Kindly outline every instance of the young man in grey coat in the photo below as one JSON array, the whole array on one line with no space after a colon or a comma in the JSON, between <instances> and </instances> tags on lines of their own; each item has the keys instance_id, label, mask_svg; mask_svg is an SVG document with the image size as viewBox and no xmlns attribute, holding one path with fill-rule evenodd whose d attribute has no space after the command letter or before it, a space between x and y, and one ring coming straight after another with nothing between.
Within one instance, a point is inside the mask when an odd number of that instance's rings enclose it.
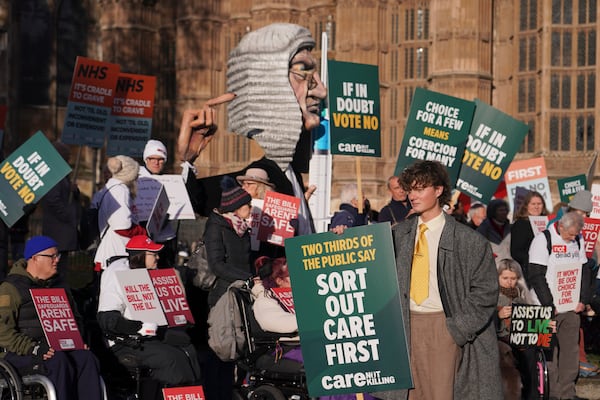
<instances>
[{"instance_id":1,"label":"young man in grey coat","mask_svg":"<svg viewBox=\"0 0 600 400\"><path fill-rule=\"evenodd\" d=\"M443 207L451 198L448 174L442 165L433 161L419 161L403 171L401 178L416 216L408 219L394 227L393 231L402 310L408 338L414 388L408 391L377 393L378 397L389 399L434 400L503 399L496 334L492 318L498 298L497 274L490 245L482 236L443 212Z\"/></svg>"}]
</instances>

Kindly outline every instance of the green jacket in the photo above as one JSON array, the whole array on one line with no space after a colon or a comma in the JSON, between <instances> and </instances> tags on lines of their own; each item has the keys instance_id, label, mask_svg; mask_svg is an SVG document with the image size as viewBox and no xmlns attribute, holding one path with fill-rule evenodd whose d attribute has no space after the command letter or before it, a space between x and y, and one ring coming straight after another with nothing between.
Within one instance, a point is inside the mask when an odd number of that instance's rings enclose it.
<instances>
[{"instance_id":1,"label":"green jacket","mask_svg":"<svg viewBox=\"0 0 600 400\"><path fill-rule=\"evenodd\" d=\"M19 321L23 319L24 315L21 315L22 307L27 301L27 299L23 299L18 289L11 283L6 281L0 284L0 346L7 352L11 352L21 355L27 355L32 353L34 347L38 341L45 340L44 336L38 337L32 337L22 332L19 328ZM27 283L30 288L56 288L65 287L60 282L57 276L44 280L37 279L30 275L26 270L27 265L26 260L22 259L16 262L10 270L9 275L18 275L28 279ZM35 309L32 315L30 305L26 305L29 315L25 319L36 318ZM73 301L68 290L67 293L74 314L77 318L76 312ZM27 321L28 326L39 324L39 320L35 321ZM0 353L1 358L5 353Z\"/></svg>"}]
</instances>

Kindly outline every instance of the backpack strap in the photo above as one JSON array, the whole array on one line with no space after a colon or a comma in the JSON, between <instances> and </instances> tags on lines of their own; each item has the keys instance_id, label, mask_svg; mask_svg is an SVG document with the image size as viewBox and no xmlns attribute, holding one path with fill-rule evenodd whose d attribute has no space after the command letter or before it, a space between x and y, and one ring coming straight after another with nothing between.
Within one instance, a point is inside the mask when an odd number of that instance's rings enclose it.
<instances>
[{"instance_id":1,"label":"backpack strap","mask_svg":"<svg viewBox=\"0 0 600 400\"><path fill-rule=\"evenodd\" d=\"M551 253L552 246L551 239L551 235L548 229L544 229L546 230L543 230L543 234L545 235L547 244L547 249L549 256Z\"/></svg>"},{"instance_id":2,"label":"backpack strap","mask_svg":"<svg viewBox=\"0 0 600 400\"><path fill-rule=\"evenodd\" d=\"M544 234L546 238L548 254L551 254L552 245L551 240L551 235L549 230L547 229L546 229L541 232ZM579 249L581 250L581 238L579 234L578 234L575 239L577 243Z\"/></svg>"}]
</instances>

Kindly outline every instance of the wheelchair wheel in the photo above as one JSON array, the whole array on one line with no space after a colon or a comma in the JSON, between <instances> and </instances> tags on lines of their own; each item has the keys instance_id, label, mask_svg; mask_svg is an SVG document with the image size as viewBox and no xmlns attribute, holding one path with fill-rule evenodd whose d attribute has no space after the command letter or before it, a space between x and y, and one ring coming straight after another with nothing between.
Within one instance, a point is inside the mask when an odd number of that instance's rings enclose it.
<instances>
[{"instance_id":1,"label":"wheelchair wheel","mask_svg":"<svg viewBox=\"0 0 600 400\"><path fill-rule=\"evenodd\" d=\"M233 392L232 396L232 400L245 400L245 398L236 388Z\"/></svg>"},{"instance_id":2,"label":"wheelchair wheel","mask_svg":"<svg viewBox=\"0 0 600 400\"><path fill-rule=\"evenodd\" d=\"M544 400L548 400L549 396L549 382L547 365L545 356L543 350L539 349L536 349L536 371L537 391L539 395L539 399Z\"/></svg>"},{"instance_id":3,"label":"wheelchair wheel","mask_svg":"<svg viewBox=\"0 0 600 400\"><path fill-rule=\"evenodd\" d=\"M280 390L275 387L268 385L262 385L252 392L250 399L259 400L286 400L286 398Z\"/></svg>"},{"instance_id":4,"label":"wheelchair wheel","mask_svg":"<svg viewBox=\"0 0 600 400\"><path fill-rule=\"evenodd\" d=\"M19 400L23 399L23 387L21 379L15 369L7 362L3 360L0 360L0 398L3 400Z\"/></svg>"}]
</instances>

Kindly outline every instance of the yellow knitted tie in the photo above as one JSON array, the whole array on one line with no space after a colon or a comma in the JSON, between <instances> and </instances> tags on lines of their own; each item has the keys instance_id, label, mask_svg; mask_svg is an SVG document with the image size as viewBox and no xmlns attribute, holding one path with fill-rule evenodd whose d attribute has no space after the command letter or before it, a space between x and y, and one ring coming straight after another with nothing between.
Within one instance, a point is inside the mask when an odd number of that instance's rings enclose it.
<instances>
[{"instance_id":1,"label":"yellow knitted tie","mask_svg":"<svg viewBox=\"0 0 600 400\"><path fill-rule=\"evenodd\" d=\"M426 240L425 232L428 228L425 223L419 224L419 237L415 247L415 251L413 257L411 277L410 288L410 296L419 306L429 295L429 260L427 238Z\"/></svg>"}]
</instances>

